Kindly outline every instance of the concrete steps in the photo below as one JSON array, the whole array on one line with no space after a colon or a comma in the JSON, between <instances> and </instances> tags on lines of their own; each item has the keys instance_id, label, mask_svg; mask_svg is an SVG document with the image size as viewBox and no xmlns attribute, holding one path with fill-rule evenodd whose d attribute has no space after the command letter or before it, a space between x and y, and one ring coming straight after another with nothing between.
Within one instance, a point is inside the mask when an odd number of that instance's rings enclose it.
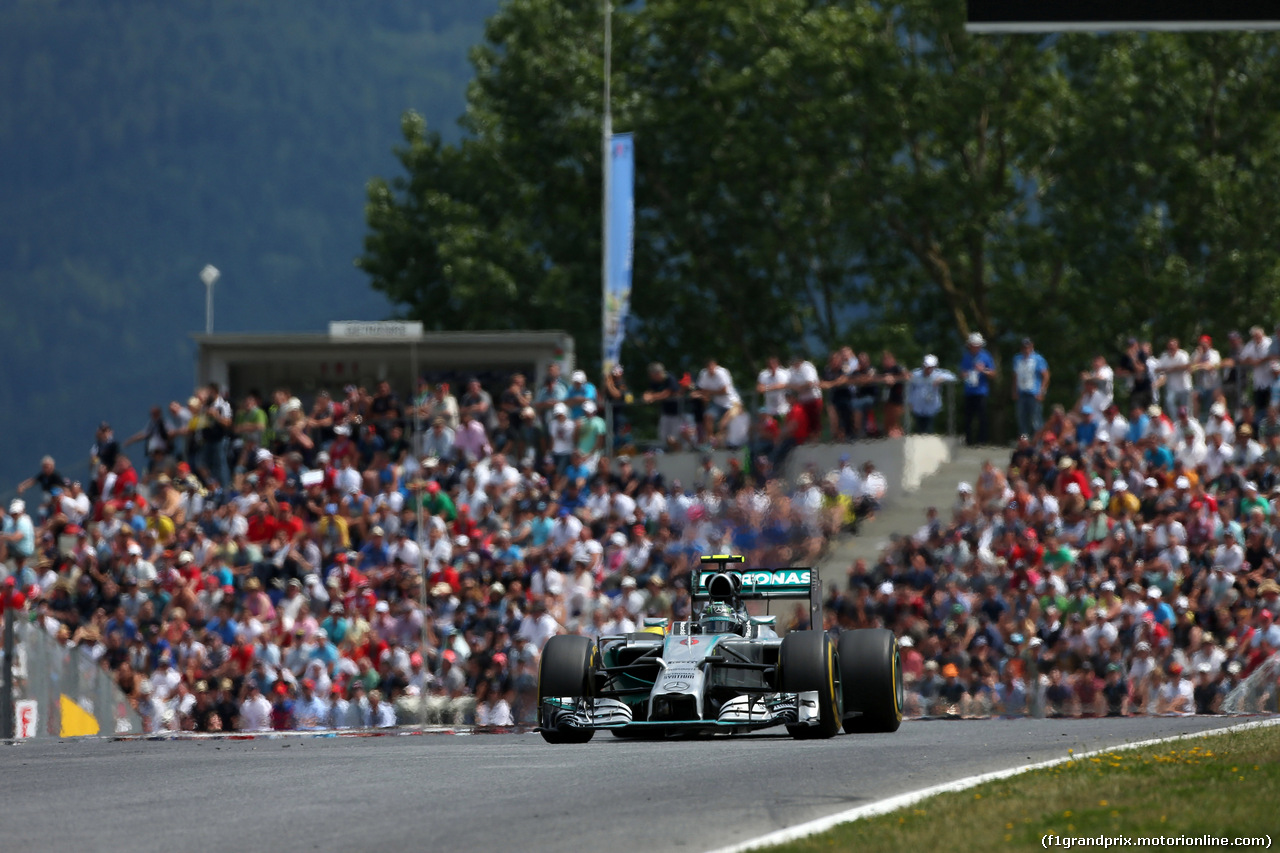
<instances>
[{"instance_id":1,"label":"concrete steps","mask_svg":"<svg viewBox=\"0 0 1280 853\"><path fill-rule=\"evenodd\" d=\"M1004 468L1011 452L1010 448L992 446L972 447L958 445L952 448L950 460L944 463L931 475L924 478L916 490L904 493L897 501L885 508L873 520L862 523L858 535L845 534L837 538L818 564L825 587L837 582L843 588L845 576L850 566L858 559L865 559L870 567L874 567L883 548L888 545L892 534L912 534L923 524L927 508L934 505L946 517L949 507L954 503L958 484L963 481L975 482L983 463L987 459Z\"/></svg>"}]
</instances>

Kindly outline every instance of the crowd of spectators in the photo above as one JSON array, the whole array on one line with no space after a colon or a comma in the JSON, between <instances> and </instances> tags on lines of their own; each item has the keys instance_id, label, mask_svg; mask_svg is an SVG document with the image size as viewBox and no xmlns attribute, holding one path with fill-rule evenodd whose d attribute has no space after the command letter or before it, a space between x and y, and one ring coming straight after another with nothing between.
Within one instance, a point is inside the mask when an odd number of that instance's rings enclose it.
<instances>
[{"instance_id":1,"label":"crowd of spectators","mask_svg":"<svg viewBox=\"0 0 1280 853\"><path fill-rule=\"evenodd\" d=\"M648 386L641 396L642 403L660 405L657 432L660 442L670 449L749 448L754 456L765 456L777 468L795 446L818 440L849 442L863 439L902 436L907 428L916 433L931 433L944 403L944 386L957 381L956 374L940 368L936 355L926 355L915 370L902 365L887 348L874 363L871 354L846 347L831 352L821 370L799 352L786 361L771 355L756 378L752 405L745 400L729 370L712 358L694 377L687 373L677 380L660 362L649 365ZM626 414L634 399L629 393L614 393L610 382L610 404L626 438Z\"/></svg>"},{"instance_id":2,"label":"crowd of spectators","mask_svg":"<svg viewBox=\"0 0 1280 853\"><path fill-rule=\"evenodd\" d=\"M50 457L18 492L40 491L40 501L12 500L0 537L8 583L28 593L28 620L106 669L142 716L147 731L313 729L424 724L508 725L533 722L539 650L557 631L594 635L635 630L646 616L689 617L688 575L702 553L734 550L758 565L804 563L817 559L831 535L875 507L887 484L872 466L803 472L794 486L774 476L768 458L730 460L721 471L707 458L689 483L666 480L654 452L608 457L596 390L579 370L562 382L555 371L534 391L519 374L493 393L471 380L456 397L448 385L423 383L404 401L387 385L318 393L307 404L282 387L265 399L255 390L232 402L216 384L152 411L141 429L120 440L107 422L99 425L93 446L94 472L82 482L62 474ZM146 459L135 466L127 448L140 444Z\"/></svg>"},{"instance_id":3,"label":"crowd of spectators","mask_svg":"<svg viewBox=\"0 0 1280 853\"><path fill-rule=\"evenodd\" d=\"M39 504L14 499L0 531L7 584L28 593L28 620L102 665L139 710L149 731L314 729L425 724L509 725L533 722L539 652L559 631L595 635L634 631L645 617L689 618L689 575L703 553L741 552L754 565L812 564L835 534L876 509L887 484L873 466L801 471L792 483L776 476L794 445L828 432L842 439L901 431L904 408L916 430L930 430L945 384L959 380L930 355L914 371L843 349L820 372L804 359L770 360L756 379L761 403L753 430L728 371L712 360L695 378L677 379L656 363L638 400L619 371L596 388L580 370L563 379L554 368L534 389L518 373L492 392L473 379L456 397L449 385L423 382L403 399L389 385L318 392L306 405L285 387L231 401L216 384L152 411L143 427L120 442L105 422L93 442L94 469L83 483L62 475L49 457L19 491L40 490ZM1280 593L1273 551L1280 542L1280 357L1257 331L1222 359L1205 338L1193 357L1171 341L1161 357L1135 340L1113 368L1100 356L1083 372L1077 404L1039 412L1049 366L1026 340L1012 388L1030 428L1007 458L958 487L954 506L930 509L920 530L895 537L873 566L859 560L829 592L824 615L829 631L884 624L901 638L911 715L1215 713L1224 695L1280 645ZM742 447L720 470L708 455L690 482L669 481L658 468L663 448ZM659 450L628 441L628 412L643 403L659 408ZM965 392L990 387L978 335L959 366ZM806 628L807 610L798 607L783 628ZM146 459L136 468L126 448L141 444Z\"/></svg>"},{"instance_id":4,"label":"crowd of spectators","mask_svg":"<svg viewBox=\"0 0 1280 853\"><path fill-rule=\"evenodd\" d=\"M1158 355L1147 341L1130 340L1114 366L1101 354L1080 374L1080 394L1073 407L1054 406L1040 423L1041 384L1049 383L1048 365L1025 340L1013 392L1032 398L1020 401L1019 415L1030 428L1007 457L987 462L974 482L959 483L953 506L930 508L920 529L894 538L873 567L861 561L850 569L847 591L832 596L828 609L835 624L847 628L884 622L901 637L911 713L971 716L1026 713L1071 714L1217 713L1228 693L1280 648L1280 586L1276 579L1280 500L1280 340L1254 327L1246 344L1236 333L1224 358L1204 335L1190 354L1172 338ZM978 336L969 341L975 357L985 344Z\"/></svg>"}]
</instances>

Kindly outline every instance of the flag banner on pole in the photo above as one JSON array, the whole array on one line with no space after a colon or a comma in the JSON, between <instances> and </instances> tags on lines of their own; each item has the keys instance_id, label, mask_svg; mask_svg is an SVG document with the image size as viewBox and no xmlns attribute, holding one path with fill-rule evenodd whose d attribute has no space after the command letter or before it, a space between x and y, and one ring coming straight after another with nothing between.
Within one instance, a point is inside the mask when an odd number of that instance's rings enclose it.
<instances>
[{"instance_id":1,"label":"flag banner on pole","mask_svg":"<svg viewBox=\"0 0 1280 853\"><path fill-rule=\"evenodd\" d=\"M634 221L634 151L632 134L613 134L610 141L609 173L608 224L606 233L607 275L604 292L605 305L604 316L604 365L606 372L619 362L631 297Z\"/></svg>"}]
</instances>

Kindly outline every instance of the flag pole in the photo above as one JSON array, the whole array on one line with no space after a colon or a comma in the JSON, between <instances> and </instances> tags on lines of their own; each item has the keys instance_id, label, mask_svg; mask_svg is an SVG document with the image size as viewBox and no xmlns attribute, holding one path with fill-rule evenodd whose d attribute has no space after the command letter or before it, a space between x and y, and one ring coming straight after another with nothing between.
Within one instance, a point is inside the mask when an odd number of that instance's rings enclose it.
<instances>
[{"instance_id":1,"label":"flag pole","mask_svg":"<svg viewBox=\"0 0 1280 853\"><path fill-rule=\"evenodd\" d=\"M600 384L596 387L602 387L610 368L608 350L609 240L610 224L611 139L612 135L611 100L611 24L612 0L602 0L604 8L603 61L602 179L602 243L601 336L601 367ZM599 407L601 415L606 421L606 453L612 458L613 440L611 420L611 402L606 394L601 398L599 394L597 399L603 399L604 405Z\"/></svg>"}]
</instances>

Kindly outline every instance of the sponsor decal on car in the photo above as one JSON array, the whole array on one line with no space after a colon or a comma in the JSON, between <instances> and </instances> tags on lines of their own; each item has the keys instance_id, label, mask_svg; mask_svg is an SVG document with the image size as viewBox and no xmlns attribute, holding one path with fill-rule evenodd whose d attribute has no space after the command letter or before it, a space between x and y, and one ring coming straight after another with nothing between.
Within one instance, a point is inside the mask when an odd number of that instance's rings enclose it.
<instances>
[{"instance_id":1,"label":"sponsor decal on car","mask_svg":"<svg viewBox=\"0 0 1280 853\"><path fill-rule=\"evenodd\" d=\"M811 572L807 569L784 570L750 570L731 573L741 578L743 590L748 591L755 589L772 589L788 587L807 587L811 580ZM713 574L703 573L699 578L699 588L705 588Z\"/></svg>"}]
</instances>

